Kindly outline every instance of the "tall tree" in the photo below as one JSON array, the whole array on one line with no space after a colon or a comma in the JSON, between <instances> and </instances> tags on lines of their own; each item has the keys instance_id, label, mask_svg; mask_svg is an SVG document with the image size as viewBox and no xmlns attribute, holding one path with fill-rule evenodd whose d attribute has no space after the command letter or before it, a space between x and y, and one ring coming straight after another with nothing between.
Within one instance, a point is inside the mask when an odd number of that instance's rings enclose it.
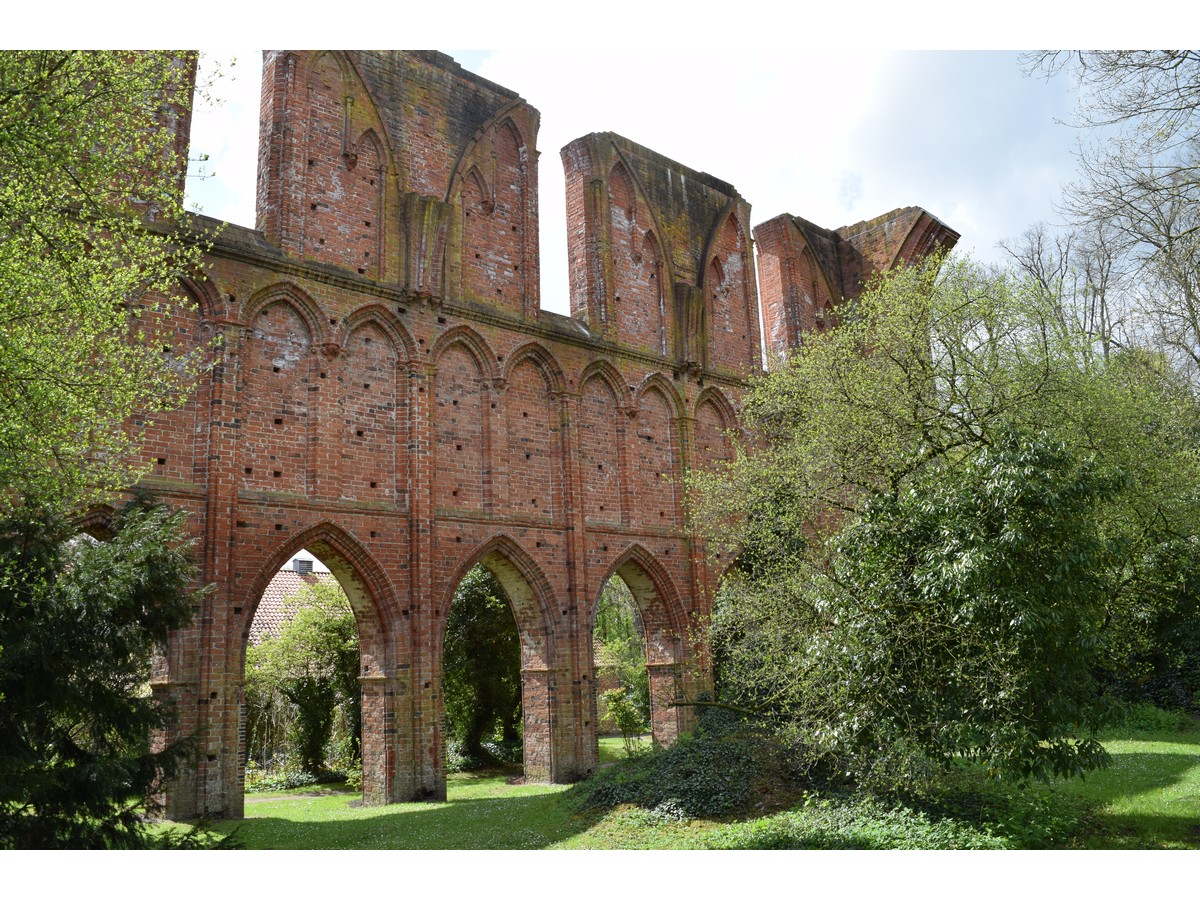
<instances>
[{"instance_id":1,"label":"tall tree","mask_svg":"<svg viewBox=\"0 0 1200 900\"><path fill-rule=\"evenodd\" d=\"M0 848L45 849L140 848L154 843L143 818L157 809L155 793L191 748L185 741L165 748L152 745L151 731L169 724L169 712L149 694L151 652L189 619L201 593L191 589L196 572L185 540L181 513L139 503L118 514L112 539L100 542L83 535L73 537L69 526L51 516L16 514L0 524L0 791Z\"/></svg>"},{"instance_id":2,"label":"tall tree","mask_svg":"<svg viewBox=\"0 0 1200 900\"><path fill-rule=\"evenodd\" d=\"M1100 759L1087 733L1104 710L1090 679L1105 668L1105 657L1156 610L1175 605L1196 574L1184 548L1200 540L1199 408L1191 391L1159 358L1134 350L1102 354L1097 338L1082 328L1034 281L951 258L890 273L842 311L840 328L810 336L783 368L758 381L745 403L746 422L757 435L724 471L692 478L699 495L696 517L716 549L739 554L739 567L714 615L723 700L761 711L804 746L856 753L861 765L886 757L900 734L933 761L964 753L985 759L997 771L1021 777L1083 770ZM1177 561L1169 568L1155 562L1160 554Z\"/></svg>"},{"instance_id":3,"label":"tall tree","mask_svg":"<svg viewBox=\"0 0 1200 900\"><path fill-rule=\"evenodd\" d=\"M1028 68L1053 76L1071 72L1077 81L1079 98L1075 123L1081 130L1080 177L1066 188L1064 208L1076 225L1105 231L1111 251L1138 277L1126 294L1143 327L1132 336L1163 348L1195 380L1200 379L1200 67L1200 51L1091 51L1078 53L1044 52L1027 57Z\"/></svg>"},{"instance_id":4,"label":"tall tree","mask_svg":"<svg viewBox=\"0 0 1200 900\"><path fill-rule=\"evenodd\" d=\"M194 55L176 52L0 51L0 510L28 500L78 507L134 480L129 458L139 439L131 417L136 411L147 417L180 401L196 363L161 352L170 339L169 314L179 300L178 279L198 263L202 247L181 237L185 136L180 132L190 106Z\"/></svg>"}]
</instances>

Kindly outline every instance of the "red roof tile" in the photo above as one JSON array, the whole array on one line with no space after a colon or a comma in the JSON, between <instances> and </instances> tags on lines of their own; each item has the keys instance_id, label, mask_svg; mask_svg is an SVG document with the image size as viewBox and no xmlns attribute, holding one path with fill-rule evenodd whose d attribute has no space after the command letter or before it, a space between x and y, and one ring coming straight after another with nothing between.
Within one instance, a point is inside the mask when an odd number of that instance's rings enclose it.
<instances>
[{"instance_id":1,"label":"red roof tile","mask_svg":"<svg viewBox=\"0 0 1200 900\"><path fill-rule=\"evenodd\" d=\"M332 580L333 576L329 573L317 573L301 575L289 568L280 570L271 581L264 593L257 609L251 626L249 639L251 644L256 644L268 637L277 637L283 626L291 616L284 601L295 595L304 587Z\"/></svg>"}]
</instances>

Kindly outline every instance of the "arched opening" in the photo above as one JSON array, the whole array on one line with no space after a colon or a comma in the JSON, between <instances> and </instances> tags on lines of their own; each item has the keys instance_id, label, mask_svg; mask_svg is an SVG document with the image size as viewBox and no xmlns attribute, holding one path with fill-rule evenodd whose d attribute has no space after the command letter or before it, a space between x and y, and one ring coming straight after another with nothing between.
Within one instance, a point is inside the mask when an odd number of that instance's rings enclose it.
<instances>
[{"instance_id":1,"label":"arched opening","mask_svg":"<svg viewBox=\"0 0 1200 900\"><path fill-rule=\"evenodd\" d=\"M592 624L595 697L599 738L598 757L602 762L612 759L614 752L626 753L647 744L669 746L684 729L683 708L676 704L683 697L682 647L683 624L666 575L643 549L634 546L606 580L593 609ZM607 740L603 733L615 727L620 741ZM619 666L624 672L613 679L612 666ZM622 729L617 717L626 716L626 728ZM627 741L623 732L635 739Z\"/></svg>"},{"instance_id":2,"label":"arched opening","mask_svg":"<svg viewBox=\"0 0 1200 900\"><path fill-rule=\"evenodd\" d=\"M592 633L595 689L597 702L598 759L601 764L634 754L647 745L650 726L650 695L646 656L645 628L632 591L620 575L613 575L604 586L596 605Z\"/></svg>"},{"instance_id":3,"label":"arched opening","mask_svg":"<svg viewBox=\"0 0 1200 900\"><path fill-rule=\"evenodd\" d=\"M362 698L359 682L361 667L358 627L347 593L327 565L309 551L301 551L275 573L259 601L249 632L244 671L245 792L249 793L343 780L353 791L362 788Z\"/></svg>"},{"instance_id":4,"label":"arched opening","mask_svg":"<svg viewBox=\"0 0 1200 900\"><path fill-rule=\"evenodd\" d=\"M552 629L548 603L552 595L549 583L521 548L508 537L498 537L487 543L451 580L443 609L441 696L443 735L447 735L447 674L444 670L447 660L448 629L454 604L463 598L464 588L478 579L487 590L481 591L507 606L506 612L497 601L490 604L492 620L506 623L511 620L517 637L519 676L519 722L511 723L511 711L517 700L494 683L490 689L499 697L508 697L495 708L502 711L491 718L492 733L503 741L506 718L510 737L515 733L520 737L519 757L514 745L505 760L515 768L519 760L525 781L547 783L567 774L558 770L562 754L554 742L561 736L555 729L556 686ZM447 762L448 741L442 741L443 763ZM512 658L509 654L503 672L511 673ZM476 575L481 569L487 576Z\"/></svg>"},{"instance_id":5,"label":"arched opening","mask_svg":"<svg viewBox=\"0 0 1200 900\"><path fill-rule=\"evenodd\" d=\"M361 790L363 803L386 803L404 796L401 761L395 758L396 736L388 731L395 719L387 621L381 618L388 607L369 559L339 530L323 526L308 537L279 568L260 576L254 616L243 635L243 692L239 734L243 764L259 766L263 755L256 729L265 713L251 705L261 702L263 685L255 684L257 657L275 655L277 659L267 662L265 676L278 680L288 679L282 700L294 707L311 699L315 735L307 748L300 745L303 727L274 728L290 761L277 786L286 787L290 771L303 783L341 775L350 791ZM295 630L274 654L259 651L267 634L283 634L293 622Z\"/></svg>"},{"instance_id":6,"label":"arched opening","mask_svg":"<svg viewBox=\"0 0 1200 900\"><path fill-rule=\"evenodd\" d=\"M446 618L446 631L443 646L443 696L446 719L448 773L496 767L519 768L522 760L521 674L520 640L510 602L496 576L477 563L459 583Z\"/></svg>"}]
</instances>

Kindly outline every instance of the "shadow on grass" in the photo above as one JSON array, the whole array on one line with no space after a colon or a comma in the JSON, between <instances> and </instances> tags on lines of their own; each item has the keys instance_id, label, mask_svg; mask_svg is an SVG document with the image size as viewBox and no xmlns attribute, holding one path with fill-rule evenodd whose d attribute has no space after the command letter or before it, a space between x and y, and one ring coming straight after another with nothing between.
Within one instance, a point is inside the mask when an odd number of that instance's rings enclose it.
<instances>
[{"instance_id":1,"label":"shadow on grass","mask_svg":"<svg viewBox=\"0 0 1200 900\"><path fill-rule=\"evenodd\" d=\"M1113 754L1113 764L1109 769L1090 774L1084 782L1060 785L1056 790L1097 804L1091 828L1084 842L1088 847L1119 848L1185 847L1200 848L1200 756L1183 753L1119 752Z\"/></svg>"},{"instance_id":2,"label":"shadow on grass","mask_svg":"<svg viewBox=\"0 0 1200 900\"><path fill-rule=\"evenodd\" d=\"M593 815L575 815L555 792L535 795L452 800L437 804L418 803L353 808L353 794L318 798L296 810L296 818L257 816L235 822L221 823L214 829L226 834L236 828L247 849L541 849L590 828L600 817Z\"/></svg>"}]
</instances>

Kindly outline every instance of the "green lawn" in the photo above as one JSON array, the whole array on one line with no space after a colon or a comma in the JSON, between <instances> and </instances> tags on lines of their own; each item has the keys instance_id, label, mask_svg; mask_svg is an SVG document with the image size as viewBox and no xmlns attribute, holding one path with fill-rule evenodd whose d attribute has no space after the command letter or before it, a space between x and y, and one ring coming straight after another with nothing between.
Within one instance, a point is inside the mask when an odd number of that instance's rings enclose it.
<instances>
[{"instance_id":1,"label":"green lawn","mask_svg":"<svg viewBox=\"0 0 1200 900\"><path fill-rule=\"evenodd\" d=\"M599 760L601 764L611 763L626 758L626 753L623 740L620 736L603 736L598 739L599 747ZM642 750L649 750L652 745L649 735L642 735L637 738L637 747Z\"/></svg>"},{"instance_id":2,"label":"green lawn","mask_svg":"<svg viewBox=\"0 0 1200 900\"><path fill-rule=\"evenodd\" d=\"M806 804L774 816L742 823L682 822L630 807L599 815L577 815L559 797L565 786L510 785L506 774L465 772L448 778L448 801L365 808L356 805L357 795L319 787L300 795L259 794L247 796L245 821L216 824L220 834L236 830L249 849L539 849L543 848L640 849L813 846L835 848L1045 846L1032 829L881 809L868 802L813 798ZM1060 825L1045 831L1051 845L1097 849L1152 848L1200 848L1200 731L1183 734L1161 734L1106 742L1115 764L1080 781L1032 789L1025 807L1057 811ZM602 739L602 759L610 760L622 754L620 738ZM1078 816L1085 803L1091 810Z\"/></svg>"},{"instance_id":3,"label":"green lawn","mask_svg":"<svg viewBox=\"0 0 1200 900\"><path fill-rule=\"evenodd\" d=\"M1078 846L1091 849L1200 849L1200 734L1194 731L1184 734L1162 734L1107 741L1106 746L1113 758L1113 767L1088 776L1085 781L1061 785L1057 791L1095 803L1091 825L1078 842Z\"/></svg>"}]
</instances>

